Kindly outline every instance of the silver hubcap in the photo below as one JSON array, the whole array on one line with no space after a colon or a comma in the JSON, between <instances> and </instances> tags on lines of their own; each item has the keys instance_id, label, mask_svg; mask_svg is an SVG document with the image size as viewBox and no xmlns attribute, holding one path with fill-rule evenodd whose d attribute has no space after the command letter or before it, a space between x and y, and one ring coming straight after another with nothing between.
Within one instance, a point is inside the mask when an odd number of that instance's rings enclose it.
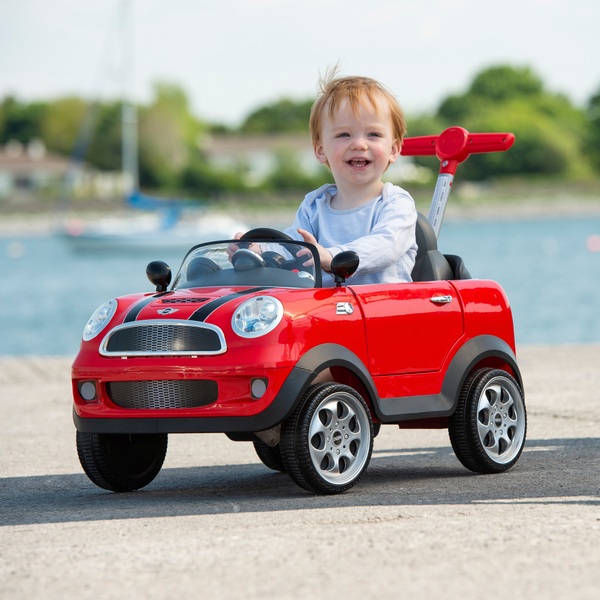
<instances>
[{"instance_id":1,"label":"silver hubcap","mask_svg":"<svg viewBox=\"0 0 600 600\"><path fill-rule=\"evenodd\" d=\"M479 399L477 409L477 424L479 437L487 455L497 463L502 464L508 463L518 454L524 441L525 429L525 410L520 392L511 381L503 377L496 377L491 380L483 391Z\"/></svg>"},{"instance_id":2,"label":"silver hubcap","mask_svg":"<svg viewBox=\"0 0 600 600\"><path fill-rule=\"evenodd\" d=\"M336 484L344 484L351 481L360 474L368 458L370 445L370 429L368 416L360 402L350 394L340 392L321 401L311 420L309 432L309 450L312 463L324 480Z\"/></svg>"}]
</instances>

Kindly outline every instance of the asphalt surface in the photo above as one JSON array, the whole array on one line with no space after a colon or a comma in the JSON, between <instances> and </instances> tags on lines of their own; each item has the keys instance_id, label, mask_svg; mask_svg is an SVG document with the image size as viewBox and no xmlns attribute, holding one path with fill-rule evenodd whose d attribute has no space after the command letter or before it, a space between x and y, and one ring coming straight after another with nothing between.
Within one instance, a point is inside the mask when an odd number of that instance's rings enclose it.
<instances>
[{"instance_id":1,"label":"asphalt surface","mask_svg":"<svg viewBox=\"0 0 600 600\"><path fill-rule=\"evenodd\" d=\"M467 598L600 599L600 346L595 346L523 347L519 351L529 417L527 445L518 464L501 475L472 475L454 457L446 431L405 431L387 425L376 439L371 464L362 481L348 493L332 497L313 496L297 487L288 476L270 471L258 461L250 444L230 442L224 435L171 435L164 469L150 486L136 493L114 494L95 487L83 473L76 455L71 410L68 358L0 358L0 600L137 598L266 599Z\"/></svg>"}]
</instances>

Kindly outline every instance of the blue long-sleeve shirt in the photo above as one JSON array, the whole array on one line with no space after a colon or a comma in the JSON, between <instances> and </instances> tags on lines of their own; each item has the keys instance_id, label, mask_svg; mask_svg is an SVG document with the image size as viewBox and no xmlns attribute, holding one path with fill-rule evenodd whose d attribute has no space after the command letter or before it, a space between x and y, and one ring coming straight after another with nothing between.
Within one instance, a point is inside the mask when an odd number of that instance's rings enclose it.
<instances>
[{"instance_id":1,"label":"blue long-sleeve shirt","mask_svg":"<svg viewBox=\"0 0 600 600\"><path fill-rule=\"evenodd\" d=\"M349 285L380 283L410 282L417 249L415 234L417 212L413 198L403 188L385 182L381 196L368 203L350 210L337 210L331 207L331 200L338 190L334 184L328 184L308 194L298 209L293 225L284 232L295 240L302 240L297 228L308 230L333 256L343 251L352 250L358 254L360 262L357 272L347 281ZM323 273L323 286L333 286L332 274Z\"/></svg>"}]
</instances>

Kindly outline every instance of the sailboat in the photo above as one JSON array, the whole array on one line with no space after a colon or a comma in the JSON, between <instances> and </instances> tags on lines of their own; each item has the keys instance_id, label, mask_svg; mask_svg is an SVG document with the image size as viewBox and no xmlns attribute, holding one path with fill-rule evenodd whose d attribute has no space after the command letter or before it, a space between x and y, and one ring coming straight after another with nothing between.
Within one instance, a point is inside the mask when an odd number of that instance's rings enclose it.
<instances>
[{"instance_id":1,"label":"sailboat","mask_svg":"<svg viewBox=\"0 0 600 600\"><path fill-rule=\"evenodd\" d=\"M200 206L198 201L156 198L142 193L139 188L138 161L138 130L137 111L131 92L133 52L131 32L133 28L132 0L121 0L121 21L123 80L121 121L122 133L122 167L125 190L125 205L129 214L125 216L106 218L88 224L78 219L70 219L60 226L58 235L77 251L90 251L113 252L156 249L171 250L186 250L196 244L206 241L232 238L236 232L248 230L247 225L227 215L212 213Z\"/></svg>"}]
</instances>

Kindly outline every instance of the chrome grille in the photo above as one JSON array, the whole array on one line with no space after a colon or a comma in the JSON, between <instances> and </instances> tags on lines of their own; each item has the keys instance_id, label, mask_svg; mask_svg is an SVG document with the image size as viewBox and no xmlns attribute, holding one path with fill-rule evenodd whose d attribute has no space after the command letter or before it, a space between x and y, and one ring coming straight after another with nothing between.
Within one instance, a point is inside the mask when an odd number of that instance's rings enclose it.
<instances>
[{"instance_id":1,"label":"chrome grille","mask_svg":"<svg viewBox=\"0 0 600 600\"><path fill-rule=\"evenodd\" d=\"M100 350L101 354L107 356L146 356L151 355L170 356L193 355L207 355L220 354L226 351L226 343L221 330L211 324L170 319L172 320L150 320L124 324L117 327L110 331L103 341Z\"/></svg>"},{"instance_id":2,"label":"chrome grille","mask_svg":"<svg viewBox=\"0 0 600 600\"><path fill-rule=\"evenodd\" d=\"M166 409L197 408L214 403L218 397L218 387L216 382L211 380L156 380L152 381L136 381L110 382L106 384L108 396L118 406L129 409L145 409L149 410Z\"/></svg>"}]
</instances>

